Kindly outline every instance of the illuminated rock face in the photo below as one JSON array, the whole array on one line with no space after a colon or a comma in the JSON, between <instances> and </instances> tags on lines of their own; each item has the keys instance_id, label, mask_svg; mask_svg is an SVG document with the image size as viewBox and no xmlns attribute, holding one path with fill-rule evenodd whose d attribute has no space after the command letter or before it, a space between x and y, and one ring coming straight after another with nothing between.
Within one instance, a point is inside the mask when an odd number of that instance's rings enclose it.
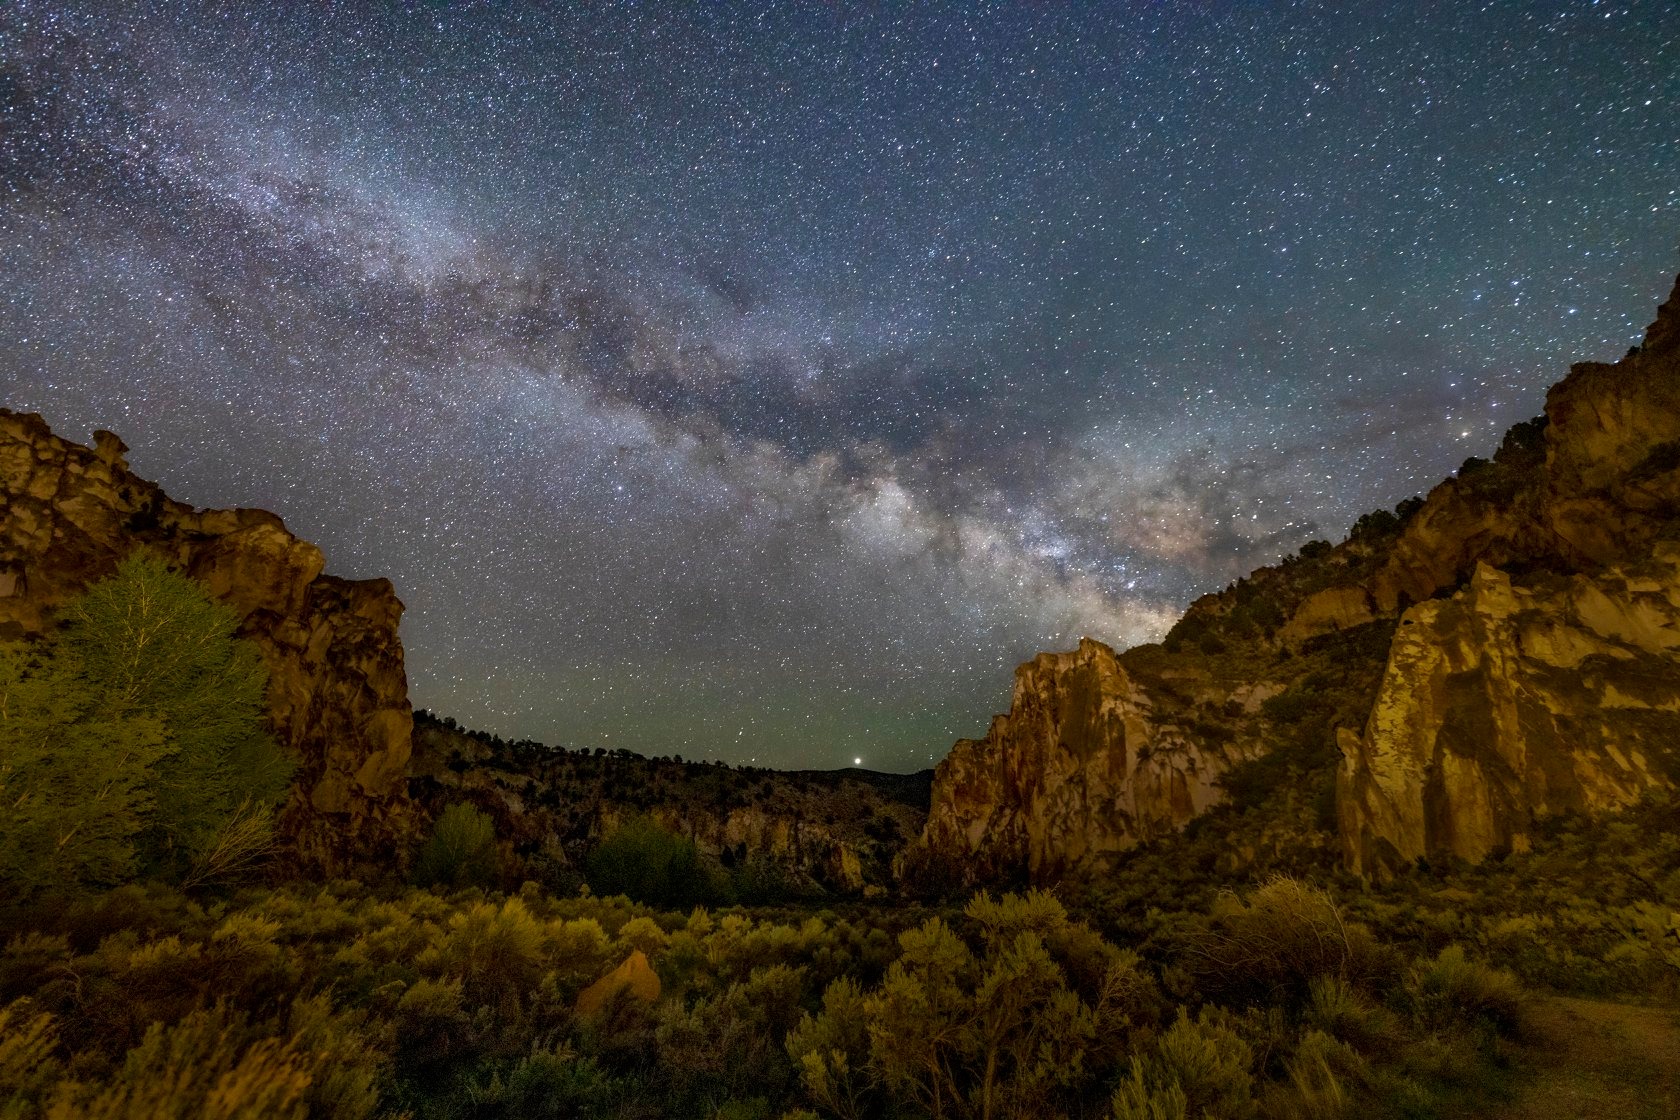
<instances>
[{"instance_id":1,"label":"illuminated rock face","mask_svg":"<svg viewBox=\"0 0 1680 1120\"><path fill-rule=\"evenodd\" d=\"M1368 588L1380 610L1391 613L1464 583L1481 563L1517 569L1539 565L1561 570L1584 571L1641 558L1654 541L1674 531L1680 499L1680 359L1680 286L1679 282L1641 345L1616 364L1580 363L1547 393L1543 461L1531 475L1489 492L1462 478L1441 483L1408 525Z\"/></svg>"},{"instance_id":2,"label":"illuminated rock face","mask_svg":"<svg viewBox=\"0 0 1680 1120\"><path fill-rule=\"evenodd\" d=\"M242 615L241 635L256 643L270 672L269 717L275 735L300 763L292 797L282 813L280 829L294 848L301 871L338 874L368 860L385 863L406 845L412 817L404 783L412 725L398 624L403 607L387 580L350 581L322 574L323 556L316 547L291 535L277 516L260 510L198 510L175 501L127 469L122 442L109 433L96 433L93 449L59 438L38 416L0 411L0 639L26 637L50 625L53 611L114 569L127 553L145 546L197 580Z\"/></svg>"},{"instance_id":3,"label":"illuminated rock face","mask_svg":"<svg viewBox=\"0 0 1680 1120\"><path fill-rule=\"evenodd\" d=\"M1213 780L1227 765L1223 752L1201 748L1168 712L1165 703L1123 668L1113 649L1088 638L1073 652L1041 655L1017 669L1011 711L995 718L985 739L960 741L936 770L929 818L923 833L924 846L977 881L1026 875L1035 882L1053 879L1075 869L1094 869L1108 857L1178 828L1219 799Z\"/></svg>"},{"instance_id":4,"label":"illuminated rock face","mask_svg":"<svg viewBox=\"0 0 1680 1120\"><path fill-rule=\"evenodd\" d=\"M1627 807L1652 788L1673 788L1680 773L1680 543L1665 542L1645 562L1588 576L1550 577L1520 588L1502 571L1483 565L1468 586L1450 598L1420 604L1405 612L1393 642L1379 696L1362 733L1341 730L1344 759L1337 787L1346 864L1360 873L1385 873L1424 858L1456 857L1474 862L1498 851L1525 851L1536 819L1563 811L1598 812Z\"/></svg>"},{"instance_id":5,"label":"illuminated rock face","mask_svg":"<svg viewBox=\"0 0 1680 1120\"><path fill-rule=\"evenodd\" d=\"M1503 508L1487 507L1478 518L1458 492L1432 497L1380 576L1376 599L1391 606L1434 594L1469 563L1474 576L1451 599L1422 602L1402 614L1376 705L1362 731L1341 732L1344 761L1339 780L1340 829L1346 860L1357 871L1381 873L1419 858L1451 856L1477 861L1494 851L1524 848L1535 819L1566 810L1592 812L1624 807L1650 788L1675 786L1680 745L1680 401L1680 288L1678 283L1640 347L1616 364L1582 363L1547 394L1544 466Z\"/></svg>"},{"instance_id":6,"label":"illuminated rock face","mask_svg":"<svg viewBox=\"0 0 1680 1120\"><path fill-rule=\"evenodd\" d=\"M1615 364L1581 363L1548 393L1545 422L1518 426L1493 464L1471 463L1420 502L1334 548L1321 546L1191 604L1175 645L1149 654L1150 679L1131 671L1137 660L1088 640L1072 653L1043 655L1018 669L1012 706L982 740L959 742L938 769L922 847L971 879L1099 872L1114 854L1177 827L1220 800L1217 778L1237 762L1272 748L1264 719L1237 718L1210 738L1206 717L1249 695L1274 694L1309 681L1311 651L1334 637L1395 627L1391 648L1362 654L1380 685L1339 731L1338 832L1348 866L1369 873L1437 854L1475 859L1524 845L1536 818L1568 810L1593 812L1625 806L1649 789L1676 785L1680 691L1680 289L1678 283L1640 347ZM1213 677L1195 689L1161 688L1162 679L1182 681L1211 665Z\"/></svg>"}]
</instances>

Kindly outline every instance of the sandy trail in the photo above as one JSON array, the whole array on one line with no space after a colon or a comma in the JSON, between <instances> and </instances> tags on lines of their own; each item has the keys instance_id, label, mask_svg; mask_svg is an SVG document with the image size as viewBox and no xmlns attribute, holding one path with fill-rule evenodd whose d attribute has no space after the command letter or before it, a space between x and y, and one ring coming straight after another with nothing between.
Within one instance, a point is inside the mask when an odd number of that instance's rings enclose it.
<instances>
[{"instance_id":1,"label":"sandy trail","mask_svg":"<svg viewBox=\"0 0 1680 1120\"><path fill-rule=\"evenodd\" d=\"M1534 1043L1523 1060L1527 1074L1514 1100L1486 1115L1495 1120L1675 1120L1680 1117L1680 1015L1671 1009L1565 997L1547 997L1532 1006L1531 1024Z\"/></svg>"}]
</instances>

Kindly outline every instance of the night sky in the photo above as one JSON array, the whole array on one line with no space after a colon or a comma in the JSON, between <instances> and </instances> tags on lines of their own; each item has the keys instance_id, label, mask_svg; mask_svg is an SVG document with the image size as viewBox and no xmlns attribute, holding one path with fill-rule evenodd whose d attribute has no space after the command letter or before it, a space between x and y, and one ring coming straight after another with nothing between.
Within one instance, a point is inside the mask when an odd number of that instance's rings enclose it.
<instances>
[{"instance_id":1,"label":"night sky","mask_svg":"<svg viewBox=\"0 0 1680 1120\"><path fill-rule=\"evenodd\" d=\"M1532 414L1572 359L1614 359L1637 340L1680 264L1680 17L1673 3L1270 3L919 5L325 5L62 4L0 3L0 400L83 442L101 426L123 435L134 470L194 505L267 507L324 550L335 574L391 577L408 607L403 630L414 702L502 735L784 766L926 767L1004 708L1014 663L1088 634L1119 645L1155 638L1192 597L1427 487Z\"/></svg>"}]
</instances>

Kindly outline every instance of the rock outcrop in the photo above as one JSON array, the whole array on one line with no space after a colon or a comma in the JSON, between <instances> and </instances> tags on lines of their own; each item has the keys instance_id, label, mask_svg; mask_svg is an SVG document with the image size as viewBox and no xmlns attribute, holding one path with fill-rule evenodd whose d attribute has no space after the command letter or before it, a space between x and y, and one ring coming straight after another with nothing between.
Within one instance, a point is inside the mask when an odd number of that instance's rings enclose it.
<instances>
[{"instance_id":1,"label":"rock outcrop","mask_svg":"<svg viewBox=\"0 0 1680 1120\"><path fill-rule=\"evenodd\" d=\"M1199 743L1175 716L1184 706L1157 694L1124 668L1112 648L1088 638L1073 652L1041 655L1017 669L1010 712L995 717L984 739L959 741L935 772L932 809L923 836L924 845L979 879L1009 878L1023 872L1034 881L1053 879L1073 868L1094 868L1108 857L1183 826L1220 797L1213 781L1231 761L1224 752Z\"/></svg>"},{"instance_id":2,"label":"rock outcrop","mask_svg":"<svg viewBox=\"0 0 1680 1120\"><path fill-rule=\"evenodd\" d=\"M1549 577L1523 588L1498 569L1482 565L1465 588L1450 598L1418 604L1405 613L1393 641L1384 680L1363 734L1340 731L1346 762L1340 774L1339 800L1347 865L1362 873L1391 871L1422 858L1456 857L1474 862L1498 851L1526 851L1536 818L1567 811L1595 813L1628 807L1652 788L1673 788L1680 779L1680 542L1662 542L1646 562L1589 576Z\"/></svg>"},{"instance_id":3,"label":"rock outcrop","mask_svg":"<svg viewBox=\"0 0 1680 1120\"><path fill-rule=\"evenodd\" d=\"M1013 705L983 740L959 742L938 771L922 847L969 878L1099 871L1129 846L1172 831L1263 771L1313 783L1339 756L1337 830L1347 864L1367 873L1433 854L1472 858L1523 845L1536 817L1567 810L1598 811L1625 806L1649 788L1674 785L1680 687L1673 630L1680 586L1673 541L1680 538L1680 287L1678 283L1641 345L1616 364L1580 363L1548 395L1544 416L1511 429L1492 462L1474 459L1427 496L1363 518L1339 546L1322 542L1194 603L1163 645L1114 653L1090 641L1074 653L1042 656L1018 670ZM1307 715L1314 706L1337 715L1323 726ZM1279 702L1256 714L1255 696L1279 696ZM1326 702L1325 681L1342 673Z\"/></svg>"},{"instance_id":4,"label":"rock outcrop","mask_svg":"<svg viewBox=\"0 0 1680 1120\"><path fill-rule=\"evenodd\" d=\"M352 581L325 575L320 549L291 535L277 516L260 510L199 510L168 498L157 485L134 476L123 459L126 449L114 434L98 432L92 449L60 438L38 416L0 410L0 641L38 634L51 625L54 610L114 569L124 556L142 546L159 554L241 613L241 635L258 646L270 673L269 714L274 734L300 763L293 795L281 814L280 829L306 872L338 873L370 860L385 862L412 829L412 814L405 783L412 724L398 624L403 607L387 580Z\"/></svg>"},{"instance_id":5,"label":"rock outcrop","mask_svg":"<svg viewBox=\"0 0 1680 1120\"><path fill-rule=\"evenodd\" d=\"M1370 594L1365 588L1357 586L1335 586L1313 593L1304 600L1276 635L1279 644L1288 649L1299 648L1312 639L1328 633L1350 629L1374 621L1377 616Z\"/></svg>"},{"instance_id":6,"label":"rock outcrop","mask_svg":"<svg viewBox=\"0 0 1680 1120\"><path fill-rule=\"evenodd\" d=\"M1675 631L1680 579L1675 541L1680 538L1680 287L1679 282L1641 345L1616 364L1580 363L1548 393L1541 460L1520 485L1502 487L1508 501L1475 513L1474 483L1435 493L1377 578L1379 599L1397 607L1434 593L1474 564L1474 577L1451 600L1420 603L1403 615L1377 702L1361 733L1343 732L1339 811L1345 860L1361 872L1384 874L1419 858L1482 858L1492 851L1523 848L1536 819L1566 810L1593 812L1623 807L1651 788L1674 785L1680 729L1680 647Z\"/></svg>"},{"instance_id":7,"label":"rock outcrop","mask_svg":"<svg viewBox=\"0 0 1680 1120\"><path fill-rule=\"evenodd\" d=\"M623 962L609 973L580 992L575 1003L575 1014L587 1018L598 1014L610 999L621 992L627 992L630 998L645 1004L657 1003L663 987L644 951L636 949Z\"/></svg>"}]
</instances>

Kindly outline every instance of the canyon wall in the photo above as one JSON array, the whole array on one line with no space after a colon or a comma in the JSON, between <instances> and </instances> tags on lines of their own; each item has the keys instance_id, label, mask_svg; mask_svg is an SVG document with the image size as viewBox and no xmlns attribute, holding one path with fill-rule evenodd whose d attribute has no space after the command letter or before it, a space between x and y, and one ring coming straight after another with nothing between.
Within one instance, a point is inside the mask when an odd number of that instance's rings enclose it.
<instances>
[{"instance_id":1,"label":"canyon wall","mask_svg":"<svg viewBox=\"0 0 1680 1120\"><path fill-rule=\"evenodd\" d=\"M1163 644L1115 653L1089 639L1071 653L1042 655L1018 669L1012 705L981 740L961 740L938 769L920 848L961 878L1025 877L1036 880L1099 872L1132 846L1172 831L1227 798L1233 771L1289 750L1289 781L1316 782L1334 765L1337 835L1345 865L1364 873L1385 873L1420 857L1482 858L1494 851L1520 849L1537 819L1563 811L1610 811L1675 782L1680 703L1675 607L1680 595L1680 289L1678 282L1641 345L1617 363L1580 363L1548 393L1544 416L1512 428L1492 461L1473 459L1426 496L1362 518L1339 546L1320 542L1193 604ZM1298 714L1328 694L1340 726L1311 724Z\"/></svg>"},{"instance_id":2,"label":"canyon wall","mask_svg":"<svg viewBox=\"0 0 1680 1120\"><path fill-rule=\"evenodd\" d=\"M1380 692L1362 734L1340 730L1345 760L1339 783L1339 802L1347 864L1362 873L1392 871L1421 859L1455 857L1475 862L1499 851L1526 851L1536 819L1561 812L1596 813L1628 807L1653 788L1673 789L1680 776L1680 542L1664 541L1642 562L1589 575L1551 576L1518 587L1506 573L1484 564L1454 596L1419 604L1406 612L1395 635Z\"/></svg>"},{"instance_id":3,"label":"canyon wall","mask_svg":"<svg viewBox=\"0 0 1680 1120\"><path fill-rule=\"evenodd\" d=\"M1680 775L1680 444L1680 286L1679 282L1641 345L1616 364L1581 363L1547 394L1542 463L1505 506L1473 517L1460 489L1435 495L1378 577L1377 598L1398 607L1474 565L1474 573L1451 598L1417 603L1403 613L1377 701L1361 732L1341 731L1340 824L1346 862L1363 873L1387 873L1420 858L1481 859L1493 851L1522 850L1537 819L1564 811L1601 812L1627 806L1651 788L1673 788Z\"/></svg>"}]
</instances>

